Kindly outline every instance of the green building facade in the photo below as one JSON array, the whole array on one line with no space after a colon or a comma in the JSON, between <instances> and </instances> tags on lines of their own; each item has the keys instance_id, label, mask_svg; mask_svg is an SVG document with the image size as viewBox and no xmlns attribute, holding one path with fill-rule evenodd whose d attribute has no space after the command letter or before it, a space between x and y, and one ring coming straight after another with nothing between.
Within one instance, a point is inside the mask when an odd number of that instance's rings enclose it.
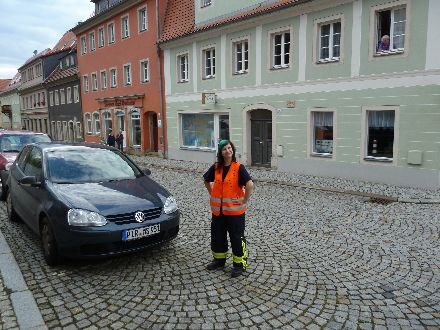
<instances>
[{"instance_id":1,"label":"green building facade","mask_svg":"<svg viewBox=\"0 0 440 330\"><path fill-rule=\"evenodd\" d=\"M273 6L258 12L258 5L267 5L266 1L241 1L232 7L228 1L212 0L202 8L200 0L194 0L196 31L192 34L163 43L168 145L168 158L212 163L215 158L216 145L219 139L230 138L236 146L238 160L249 166L262 166L295 173L346 178L417 187L440 188L440 47L437 34L440 29L440 0L377 0L299 1L280 7ZM226 23L214 24L229 16L235 17Z\"/></svg>"}]
</instances>

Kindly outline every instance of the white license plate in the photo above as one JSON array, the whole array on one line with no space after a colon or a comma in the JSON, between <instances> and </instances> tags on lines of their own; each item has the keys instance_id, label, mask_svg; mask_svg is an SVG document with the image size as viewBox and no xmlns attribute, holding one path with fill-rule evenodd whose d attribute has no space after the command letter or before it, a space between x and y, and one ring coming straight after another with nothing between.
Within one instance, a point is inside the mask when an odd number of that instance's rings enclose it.
<instances>
[{"instance_id":1,"label":"white license plate","mask_svg":"<svg viewBox=\"0 0 440 330\"><path fill-rule=\"evenodd\" d=\"M123 241L127 241L131 240L138 239L160 233L160 224L156 224L151 226L146 227L138 228L128 230L124 230L122 233L122 239Z\"/></svg>"}]
</instances>

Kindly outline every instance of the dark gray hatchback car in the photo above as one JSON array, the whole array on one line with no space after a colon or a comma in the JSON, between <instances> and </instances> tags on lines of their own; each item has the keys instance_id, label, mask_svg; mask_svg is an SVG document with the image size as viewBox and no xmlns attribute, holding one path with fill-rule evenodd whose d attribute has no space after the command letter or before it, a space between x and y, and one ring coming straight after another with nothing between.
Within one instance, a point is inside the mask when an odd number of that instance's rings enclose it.
<instances>
[{"instance_id":1,"label":"dark gray hatchback car","mask_svg":"<svg viewBox=\"0 0 440 330\"><path fill-rule=\"evenodd\" d=\"M56 264L63 257L85 258L121 254L142 249L171 240L177 236L179 229L179 212L176 201L169 192L149 177L149 170L142 171L126 156L114 148L95 144L40 144L28 144L21 152L10 169L7 197L7 209L10 220L15 221L21 219L36 233L41 236L44 258L49 265Z\"/></svg>"}]
</instances>

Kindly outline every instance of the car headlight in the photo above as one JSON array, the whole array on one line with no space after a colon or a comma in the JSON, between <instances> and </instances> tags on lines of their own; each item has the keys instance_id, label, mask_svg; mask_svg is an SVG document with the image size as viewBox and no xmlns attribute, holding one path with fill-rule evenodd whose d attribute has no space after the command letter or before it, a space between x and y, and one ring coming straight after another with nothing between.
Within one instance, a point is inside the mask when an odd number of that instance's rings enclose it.
<instances>
[{"instance_id":1,"label":"car headlight","mask_svg":"<svg viewBox=\"0 0 440 330\"><path fill-rule=\"evenodd\" d=\"M68 221L69 225L74 226L104 226L107 222L106 218L99 214L98 213L80 209L70 209L68 212Z\"/></svg>"},{"instance_id":2,"label":"car headlight","mask_svg":"<svg viewBox=\"0 0 440 330\"><path fill-rule=\"evenodd\" d=\"M178 206L176 201L174 197L172 196L167 197L164 204L164 211L166 214L170 214L177 211L178 210Z\"/></svg>"}]
</instances>

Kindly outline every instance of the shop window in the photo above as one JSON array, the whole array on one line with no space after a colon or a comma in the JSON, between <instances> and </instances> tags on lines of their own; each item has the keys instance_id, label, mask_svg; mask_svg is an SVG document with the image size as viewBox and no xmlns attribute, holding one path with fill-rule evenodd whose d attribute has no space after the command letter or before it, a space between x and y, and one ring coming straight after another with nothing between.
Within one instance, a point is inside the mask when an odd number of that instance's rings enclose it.
<instances>
[{"instance_id":1,"label":"shop window","mask_svg":"<svg viewBox=\"0 0 440 330\"><path fill-rule=\"evenodd\" d=\"M326 155L331 156L333 153L333 143L334 139L333 120L333 112L327 111L313 111L312 114L312 130L313 134L312 151L312 155Z\"/></svg>"},{"instance_id":2,"label":"shop window","mask_svg":"<svg viewBox=\"0 0 440 330\"><path fill-rule=\"evenodd\" d=\"M395 116L395 110L385 110L383 111L367 111L368 128L367 135L367 152L366 159L391 160L393 159L394 134Z\"/></svg>"},{"instance_id":3,"label":"shop window","mask_svg":"<svg viewBox=\"0 0 440 330\"><path fill-rule=\"evenodd\" d=\"M215 149L218 139L229 139L229 116L220 114L200 114L181 114L181 134L182 146L185 147L205 149Z\"/></svg>"},{"instance_id":4,"label":"shop window","mask_svg":"<svg viewBox=\"0 0 440 330\"><path fill-rule=\"evenodd\" d=\"M131 143L133 147L140 147L141 145L141 131L140 116L139 112L135 111L131 113Z\"/></svg>"}]
</instances>

